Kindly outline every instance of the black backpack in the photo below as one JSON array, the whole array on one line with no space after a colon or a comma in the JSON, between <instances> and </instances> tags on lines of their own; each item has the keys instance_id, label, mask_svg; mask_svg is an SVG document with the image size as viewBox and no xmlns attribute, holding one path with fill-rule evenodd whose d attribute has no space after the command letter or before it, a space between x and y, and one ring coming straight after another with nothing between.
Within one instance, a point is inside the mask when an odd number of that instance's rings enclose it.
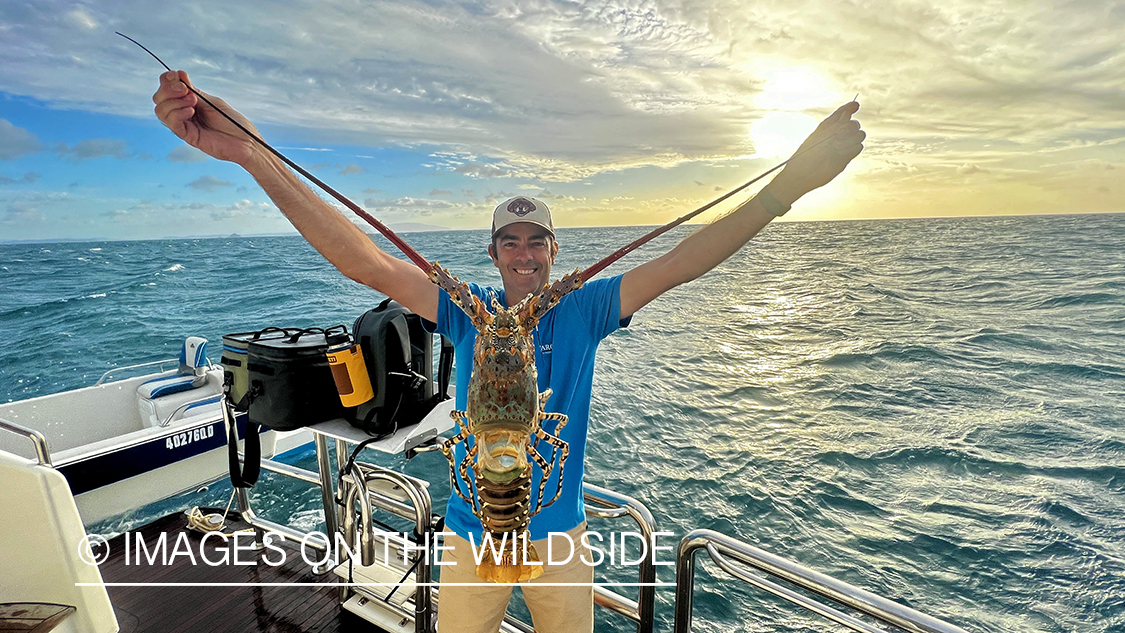
<instances>
[{"instance_id":1,"label":"black backpack","mask_svg":"<svg viewBox=\"0 0 1125 633\"><path fill-rule=\"evenodd\" d=\"M451 341L442 335L437 382L433 374L433 334L425 330L420 317L389 298L356 319L352 330L354 339L360 345L374 393L374 399L357 407L349 419L352 425L375 437L387 435L400 428L418 423L440 402L449 398L447 393L451 375L454 348Z\"/></svg>"}]
</instances>

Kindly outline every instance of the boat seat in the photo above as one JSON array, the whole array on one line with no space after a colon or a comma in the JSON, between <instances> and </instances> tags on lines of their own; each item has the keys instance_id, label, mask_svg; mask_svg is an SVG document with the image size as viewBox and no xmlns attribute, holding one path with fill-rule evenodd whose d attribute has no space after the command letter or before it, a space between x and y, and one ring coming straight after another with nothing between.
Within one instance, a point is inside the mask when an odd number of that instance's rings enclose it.
<instances>
[{"instance_id":1,"label":"boat seat","mask_svg":"<svg viewBox=\"0 0 1125 633\"><path fill-rule=\"evenodd\" d=\"M218 414L221 391L221 379L208 381L208 365L206 355L207 340L201 337L187 337L180 352L178 369L144 382L137 387L139 411L144 427L160 427L171 421L205 413L211 409Z\"/></svg>"},{"instance_id":2,"label":"boat seat","mask_svg":"<svg viewBox=\"0 0 1125 633\"><path fill-rule=\"evenodd\" d=\"M4 481L4 511L0 516L0 600L22 603L48 603L64 610L54 629L55 633L114 633L120 629L97 566L83 561L79 553L85 538L85 531L69 486L63 475L49 466L0 450L0 481ZM30 630L21 627L19 621L0 621L0 630ZM16 625L12 629L3 624Z\"/></svg>"}]
</instances>

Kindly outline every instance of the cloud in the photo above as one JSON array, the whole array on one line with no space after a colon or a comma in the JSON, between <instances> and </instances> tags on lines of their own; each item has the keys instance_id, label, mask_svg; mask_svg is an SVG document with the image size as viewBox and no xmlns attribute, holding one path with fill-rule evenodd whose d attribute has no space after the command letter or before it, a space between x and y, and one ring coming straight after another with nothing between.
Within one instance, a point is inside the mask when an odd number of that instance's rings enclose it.
<instances>
[{"instance_id":1,"label":"cloud","mask_svg":"<svg viewBox=\"0 0 1125 633\"><path fill-rule=\"evenodd\" d=\"M170 162L181 163L193 163L204 162L208 160L208 155L193 147L185 144L177 147L168 153L167 158Z\"/></svg>"},{"instance_id":2,"label":"cloud","mask_svg":"<svg viewBox=\"0 0 1125 633\"><path fill-rule=\"evenodd\" d=\"M67 20L72 24L82 29L91 30L98 28L98 22L93 19L87 12L80 8L71 11L66 14Z\"/></svg>"},{"instance_id":3,"label":"cloud","mask_svg":"<svg viewBox=\"0 0 1125 633\"><path fill-rule=\"evenodd\" d=\"M309 150L343 142L352 147L425 147L447 171L475 178L513 177L534 182L569 181L644 165L664 166L749 155L753 150L747 129L766 114L761 103L788 107L769 77L816 77L817 91L804 84L789 90L807 96L816 118L859 91L864 108L859 115L871 134L863 161L896 161L924 171L929 160L954 177L957 165L985 165L996 174L1014 166L1031 171L1052 168L1039 154L1047 148L1078 152L1123 136L1125 56L1119 50L1125 12L1101 0L1036 3L1031 11L1026 0L839 3L811 0L799 12L780 2L649 0L595 4L538 0L521 1L352 3L249 0L237 3L200 0L188 27L154 0L138 0L126 18L131 32L164 33L187 27L189 36L168 41L162 56L184 60L200 87L219 94L271 132ZM0 79L5 91L67 108L151 119L152 60L89 28L122 19L93 3L64 5L48 12L15 6L1 10L6 49ZM1018 146L1020 156L1005 163L978 154L988 144ZM265 13L274 21L264 26L249 17ZM11 151L0 133L0 157Z\"/></svg>"},{"instance_id":4,"label":"cloud","mask_svg":"<svg viewBox=\"0 0 1125 633\"><path fill-rule=\"evenodd\" d=\"M64 143L59 143L55 149L58 154L72 161L79 161L104 157L110 157L124 159L130 156L127 142L119 139L105 139L93 138L80 141L72 146L68 146Z\"/></svg>"},{"instance_id":5,"label":"cloud","mask_svg":"<svg viewBox=\"0 0 1125 633\"><path fill-rule=\"evenodd\" d=\"M374 194L379 193L382 191L380 190L371 188L367 188L362 191L362 193L369 194Z\"/></svg>"},{"instance_id":6,"label":"cloud","mask_svg":"<svg viewBox=\"0 0 1125 633\"><path fill-rule=\"evenodd\" d=\"M185 186L199 190L211 192L223 187L228 187L234 184L229 181L220 179L210 175L204 175Z\"/></svg>"},{"instance_id":7,"label":"cloud","mask_svg":"<svg viewBox=\"0 0 1125 633\"><path fill-rule=\"evenodd\" d=\"M22 224L43 222L45 219L35 206L27 202L14 202L7 207L4 223L9 224Z\"/></svg>"},{"instance_id":8,"label":"cloud","mask_svg":"<svg viewBox=\"0 0 1125 633\"><path fill-rule=\"evenodd\" d=\"M500 177L508 175L507 171L496 166L476 163L467 163L453 169L454 173L462 174L477 178L485 178Z\"/></svg>"},{"instance_id":9,"label":"cloud","mask_svg":"<svg viewBox=\"0 0 1125 633\"><path fill-rule=\"evenodd\" d=\"M23 177L17 180L6 176L0 173L0 185L3 185L15 183L34 183L40 178L40 174L33 172L26 172Z\"/></svg>"},{"instance_id":10,"label":"cloud","mask_svg":"<svg viewBox=\"0 0 1125 633\"><path fill-rule=\"evenodd\" d=\"M452 195L452 191L439 189L434 188L430 191L428 195L432 197L439 195Z\"/></svg>"},{"instance_id":11,"label":"cloud","mask_svg":"<svg viewBox=\"0 0 1125 633\"><path fill-rule=\"evenodd\" d=\"M338 174L345 175L350 175L363 173L367 170L353 163L350 163L342 169Z\"/></svg>"},{"instance_id":12,"label":"cloud","mask_svg":"<svg viewBox=\"0 0 1125 633\"><path fill-rule=\"evenodd\" d=\"M966 163L959 166L956 170L959 175L969 175L979 173L989 173L989 170L982 168L975 164Z\"/></svg>"},{"instance_id":13,"label":"cloud","mask_svg":"<svg viewBox=\"0 0 1125 633\"><path fill-rule=\"evenodd\" d=\"M435 211L442 211L465 208L469 208L469 205L464 205L442 200L406 197L387 199L365 199L364 206L370 209L379 211L381 213L394 213L426 216L430 215Z\"/></svg>"},{"instance_id":14,"label":"cloud","mask_svg":"<svg viewBox=\"0 0 1125 633\"><path fill-rule=\"evenodd\" d=\"M37 136L25 129L16 126L5 119L0 119L0 160L9 160L40 151L42 146Z\"/></svg>"},{"instance_id":15,"label":"cloud","mask_svg":"<svg viewBox=\"0 0 1125 633\"><path fill-rule=\"evenodd\" d=\"M98 215L106 222L131 226L150 226L187 225L197 228L206 222L225 222L235 219L276 219L278 215L276 207L269 203L244 200L228 205L218 205L210 203L194 202L185 204L165 203L156 203L152 201L142 201L128 208L113 208ZM215 231L223 231L223 227L215 227Z\"/></svg>"},{"instance_id":16,"label":"cloud","mask_svg":"<svg viewBox=\"0 0 1125 633\"><path fill-rule=\"evenodd\" d=\"M225 221L233 218L253 216L258 217L275 217L276 208L272 204L263 202L255 203L249 200L244 199L232 205L224 207L216 208L210 212L210 219L217 221Z\"/></svg>"}]
</instances>

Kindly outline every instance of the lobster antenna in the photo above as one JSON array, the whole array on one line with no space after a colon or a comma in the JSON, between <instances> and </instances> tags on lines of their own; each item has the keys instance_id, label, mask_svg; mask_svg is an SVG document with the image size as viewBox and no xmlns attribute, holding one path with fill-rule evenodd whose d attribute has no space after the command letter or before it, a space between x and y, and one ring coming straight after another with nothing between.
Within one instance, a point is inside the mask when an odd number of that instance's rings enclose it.
<instances>
[{"instance_id":1,"label":"lobster antenna","mask_svg":"<svg viewBox=\"0 0 1125 633\"><path fill-rule=\"evenodd\" d=\"M788 159L778 164L742 185L726 193L712 201L678 218L667 224L657 228L615 252L581 272L579 278L584 282L640 246L720 203L779 169L795 158L834 138L832 134L824 139L796 153Z\"/></svg>"},{"instance_id":2,"label":"lobster antenna","mask_svg":"<svg viewBox=\"0 0 1125 633\"><path fill-rule=\"evenodd\" d=\"M404 253L407 257L428 275L432 269L432 265L420 254L387 227L345 196L334 189L279 152L262 139L235 120L192 86L185 83L188 89L253 140L300 174L306 178L370 224ZM168 70L173 70L150 50L132 38L119 32L115 33L132 42L146 52Z\"/></svg>"},{"instance_id":3,"label":"lobster antenna","mask_svg":"<svg viewBox=\"0 0 1125 633\"><path fill-rule=\"evenodd\" d=\"M830 140L834 137L830 135L824 139L796 153L788 159L782 162L744 184L697 209L676 219L669 223L654 230L608 256L580 273L579 278L583 283L602 270L645 243L720 203L782 167L795 158ZM859 93L852 99L853 103L858 99Z\"/></svg>"}]
</instances>

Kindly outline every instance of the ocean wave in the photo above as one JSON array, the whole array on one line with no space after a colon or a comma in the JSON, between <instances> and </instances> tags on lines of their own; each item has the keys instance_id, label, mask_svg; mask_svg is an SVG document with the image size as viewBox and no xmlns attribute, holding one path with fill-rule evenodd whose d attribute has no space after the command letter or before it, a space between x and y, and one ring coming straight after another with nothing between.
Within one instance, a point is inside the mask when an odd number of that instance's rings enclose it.
<instances>
[{"instance_id":1,"label":"ocean wave","mask_svg":"<svg viewBox=\"0 0 1125 633\"><path fill-rule=\"evenodd\" d=\"M1122 304L1122 299L1121 294L1096 292L1092 292L1051 298L1041 301L1033 305L1032 308L1037 309L1055 309L1064 307L1111 304Z\"/></svg>"},{"instance_id":2,"label":"ocean wave","mask_svg":"<svg viewBox=\"0 0 1125 633\"><path fill-rule=\"evenodd\" d=\"M1121 627L1110 605L1125 593L1120 537L1125 529L1125 473L1118 401L1125 397L1125 343L1113 321L1122 279L1105 271L1125 269L1125 214L1114 217L780 224L770 228L765 241L739 253L720 269L657 299L634 319L633 326L603 342L598 359L586 469L588 479L648 503L661 528L681 535L698 526L719 529L805 563L993 633L1029 627L1051 632ZM343 279L299 237L136 243L97 243L99 265L67 266L92 245L60 246L48 257L36 246L2 247L16 283L6 287L0 332L6 344L4 375L37 378L4 382L0 401L89 385L108 366L173 356L184 335L197 332L216 342L222 334L274 325L348 323L382 297ZM496 272L483 252L488 232L412 235L412 245L469 280L496 284ZM320 494L299 481L287 489L268 477L254 491L259 508L310 525L319 520ZM642 229L564 229L558 271L589 264ZM433 480L437 507L449 492L440 457L423 455L404 467ZM699 578L700 593L714 592L716 605L698 604L699 619L707 623L744 605L720 606L719 596L742 592ZM63 341L57 363L41 363L45 341ZM229 498L214 486L208 504L223 507ZM637 254L665 252L667 244Z\"/></svg>"},{"instance_id":3,"label":"ocean wave","mask_svg":"<svg viewBox=\"0 0 1125 633\"><path fill-rule=\"evenodd\" d=\"M906 344L886 342L877 344L869 350L834 354L819 361L819 364L830 367L875 366L908 362L908 363L943 362L949 361L951 357L948 352L929 345Z\"/></svg>"}]
</instances>

